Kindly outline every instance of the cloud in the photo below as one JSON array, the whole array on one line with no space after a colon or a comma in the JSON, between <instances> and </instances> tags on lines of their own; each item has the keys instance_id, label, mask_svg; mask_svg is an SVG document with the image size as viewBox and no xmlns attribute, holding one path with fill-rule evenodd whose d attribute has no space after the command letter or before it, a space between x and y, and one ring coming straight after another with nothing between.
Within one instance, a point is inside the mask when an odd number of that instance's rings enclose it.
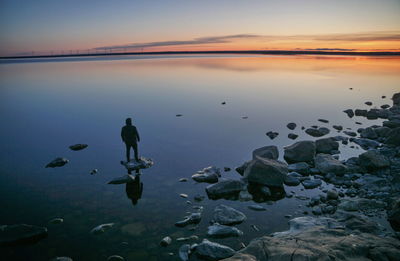
<instances>
[{"instance_id":1,"label":"cloud","mask_svg":"<svg viewBox=\"0 0 400 261\"><path fill-rule=\"evenodd\" d=\"M157 47L182 46L229 43L239 39L256 39L262 42L285 41L299 41L328 42L362 42L385 41L400 41L400 31L377 31L375 32L367 32L343 34L299 35L268 35L246 34L227 35L221 36L201 37L190 40L183 40L161 41L138 43L133 43L122 45L103 46L94 48L94 50L114 49L143 48ZM313 50L329 51L330 50L351 51L354 49L319 48L317 49L309 49Z\"/></svg>"},{"instance_id":2,"label":"cloud","mask_svg":"<svg viewBox=\"0 0 400 261\"><path fill-rule=\"evenodd\" d=\"M248 38L257 38L261 37L260 35L248 34L239 34L235 35L218 36L210 37L204 37L196 38L192 40L180 41L162 41L142 43L134 43L123 45L106 46L93 48L97 50L108 49L113 49L136 48L158 47L171 46L194 45L210 44L221 43L228 43L235 39Z\"/></svg>"}]
</instances>

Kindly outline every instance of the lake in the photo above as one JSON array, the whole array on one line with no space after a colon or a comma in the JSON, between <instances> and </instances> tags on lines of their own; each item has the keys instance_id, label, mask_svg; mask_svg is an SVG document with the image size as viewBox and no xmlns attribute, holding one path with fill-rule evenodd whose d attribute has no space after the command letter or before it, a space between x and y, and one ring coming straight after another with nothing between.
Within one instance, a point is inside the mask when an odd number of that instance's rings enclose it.
<instances>
[{"instance_id":1,"label":"lake","mask_svg":"<svg viewBox=\"0 0 400 261\"><path fill-rule=\"evenodd\" d=\"M314 125L330 127L332 136L338 134L330 126L341 125L355 130L359 127L381 123L381 119L368 121L360 117L348 118L342 111L351 108L371 108L363 103L370 100L374 105L391 104L390 96L399 91L400 73L400 59L395 57L229 55L201 55L134 56L16 60L1 60L0 65L0 117L2 121L0 129L0 224L16 224L23 223L48 227L49 236L34 245L2 248L3 260L48 260L57 256L68 256L76 260L106 260L108 256L118 254L129 260L178 260L176 253L182 242L175 241L166 248L159 247L159 241L169 234L173 239L195 235L201 239L205 238L213 210L219 204L229 205L245 213L248 219L238 226L244 233L243 237L214 240L238 250L242 242L246 245L253 238L288 228L286 215L299 216L310 209L304 205L308 202L293 198L286 198L270 204L261 203L268 211L257 212L247 208L255 202L206 199L198 204L192 199L195 194L205 195L206 184L197 184L189 178L197 171L209 166L230 167L232 171L222 172L222 177L237 179L242 177L233 169L251 158L253 149L268 145L278 145L282 157L282 148L295 142L286 136L291 132L298 134L297 140L315 140L299 128ZM140 134L139 154L154 159L154 166L142 171L143 193L136 203L128 198L125 185L108 185L111 179L126 174L126 170L119 162L125 158L125 147L119 135L127 117L131 117ZM202 221L196 230L175 227L174 223L183 218L193 205L204 206ZM341 145L341 160L359 154L363 149ZM89 232L99 224L114 222L113 228L101 235L93 235ZM319 189L301 191L302 186L285 188L286 192L309 196L319 194ZM61 168L43 168L56 157L65 157L71 161ZM72 151L67 147L77 143L86 143L90 147L81 151ZM273 141L266 136L267 131L277 131L280 135ZM50 220L57 217L64 218L63 224L49 224ZM286 128L288 122L296 122L298 126L293 132ZM100 171L95 175L88 174L95 167ZM329 120L328 124L316 121L321 118ZM180 197L181 192L189 195L187 199ZM188 182L179 182L179 178L188 178ZM260 231L255 231L251 225L256 225Z\"/></svg>"}]
</instances>

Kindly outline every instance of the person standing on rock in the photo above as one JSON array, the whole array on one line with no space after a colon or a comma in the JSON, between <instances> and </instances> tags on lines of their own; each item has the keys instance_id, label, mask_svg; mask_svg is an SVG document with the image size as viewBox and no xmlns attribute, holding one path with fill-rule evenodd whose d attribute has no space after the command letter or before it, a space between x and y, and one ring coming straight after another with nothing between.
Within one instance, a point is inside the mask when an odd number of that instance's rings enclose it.
<instances>
[{"instance_id":1,"label":"person standing on rock","mask_svg":"<svg viewBox=\"0 0 400 261\"><path fill-rule=\"evenodd\" d=\"M140 140L139 134L136 127L132 124L132 119L127 117L126 121L126 125L122 127L121 133L121 137L126 146L126 154L127 162L131 161L130 160L130 150L131 148L135 151L134 152L135 161L139 162L138 149L137 143L141 141Z\"/></svg>"}]
</instances>

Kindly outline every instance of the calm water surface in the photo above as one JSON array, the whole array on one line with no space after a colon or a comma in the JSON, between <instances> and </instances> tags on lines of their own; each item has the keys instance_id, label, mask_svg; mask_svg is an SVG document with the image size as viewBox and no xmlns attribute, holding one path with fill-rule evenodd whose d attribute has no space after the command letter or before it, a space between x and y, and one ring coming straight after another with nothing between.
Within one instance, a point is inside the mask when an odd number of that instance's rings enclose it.
<instances>
[{"instance_id":1,"label":"calm water surface","mask_svg":"<svg viewBox=\"0 0 400 261\"><path fill-rule=\"evenodd\" d=\"M207 199L199 204L204 206L203 220L195 232L173 226L192 208L178 194L187 193L191 202L196 194L205 194L205 184L194 184L189 177L195 172L210 165L233 168L250 159L252 150L265 145L276 145L281 148L294 142L286 138L289 131L285 126L289 122L296 122L299 126L294 132L302 139L314 139L301 132L300 126L339 124L356 130L356 120L367 126L381 121L366 121L357 117L350 119L341 111L348 108L367 108L364 101L372 101L376 107L391 102L385 95L389 97L400 88L400 65L399 58L288 56L144 56L139 57L90 58L18 61L1 61L0 66L0 145L0 224L24 223L48 227L49 236L35 245L3 249L0 254L9 260L47 260L56 256L69 256L76 260L105 260L109 255L118 254L129 260L178 260L177 256L168 256L168 252L176 253L181 243L175 241L167 249L157 246L162 237L170 234L173 238L194 235L204 239L214 206L222 203L232 206L244 212L249 219L237 227L246 233L242 238L215 240L239 250L240 242L248 243L252 238L287 228L286 213L295 216L306 210L305 202L294 198L281 200L267 207L266 212L254 212L246 207L253 203L222 200L212 201ZM142 173L143 194L135 206L127 196L125 185L107 185L108 181L127 172L118 162L124 158L124 146L120 138L120 130L126 117L132 117L141 135L140 154L154 159L155 165ZM111 222L117 223L112 229L102 235L92 236L89 231L97 225ZM71 162L62 168L44 169L48 162L59 156L68 158ZM86 143L90 146L81 152L69 151L68 146L76 143ZM357 155L362 150L342 147L342 158ZM301 195L315 195L319 190L300 191L298 187L285 189ZM280 136L272 141L264 134L270 130L279 132ZM47 222L56 217L64 218L64 224L52 225ZM233 171L222 173L224 177L238 179L240 175ZM329 119L329 124L318 123L319 118ZM93 176L88 173L96 167L100 172ZM187 183L177 182L182 177L189 178ZM250 228L253 224L260 228L259 233Z\"/></svg>"}]
</instances>

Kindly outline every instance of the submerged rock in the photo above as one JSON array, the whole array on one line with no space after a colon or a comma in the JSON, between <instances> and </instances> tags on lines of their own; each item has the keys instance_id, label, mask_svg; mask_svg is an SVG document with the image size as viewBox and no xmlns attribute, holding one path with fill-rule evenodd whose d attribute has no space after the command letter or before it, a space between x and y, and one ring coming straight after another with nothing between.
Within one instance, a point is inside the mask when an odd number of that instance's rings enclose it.
<instances>
[{"instance_id":1,"label":"submerged rock","mask_svg":"<svg viewBox=\"0 0 400 261\"><path fill-rule=\"evenodd\" d=\"M97 234L101 234L105 232L114 226L114 223L105 223L107 224L102 224L94 228L90 231L91 233L97 235Z\"/></svg>"},{"instance_id":2,"label":"submerged rock","mask_svg":"<svg viewBox=\"0 0 400 261\"><path fill-rule=\"evenodd\" d=\"M14 225L0 225L0 246L7 246L18 245L31 244L35 243L44 238L48 236L47 228L43 227L36 226L24 224L18 224Z\"/></svg>"},{"instance_id":3,"label":"submerged rock","mask_svg":"<svg viewBox=\"0 0 400 261\"><path fill-rule=\"evenodd\" d=\"M55 159L46 165L46 168L52 167L51 168L59 167L63 166L69 162L69 160L65 158L59 157Z\"/></svg>"},{"instance_id":4,"label":"submerged rock","mask_svg":"<svg viewBox=\"0 0 400 261\"><path fill-rule=\"evenodd\" d=\"M115 178L108 182L108 184L124 184L135 181L135 177L131 175L128 174L120 177Z\"/></svg>"},{"instance_id":5,"label":"submerged rock","mask_svg":"<svg viewBox=\"0 0 400 261\"><path fill-rule=\"evenodd\" d=\"M246 184L239 180L226 179L228 180L222 180L217 183L210 185L206 187L206 192L209 198L212 199L218 199L232 196L237 197L238 195L241 191L246 189Z\"/></svg>"},{"instance_id":6,"label":"submerged rock","mask_svg":"<svg viewBox=\"0 0 400 261\"><path fill-rule=\"evenodd\" d=\"M311 141L301 141L293 144L284 148L284 158L289 164L299 162L309 162L313 160L316 152L316 147L315 142Z\"/></svg>"},{"instance_id":7,"label":"submerged rock","mask_svg":"<svg viewBox=\"0 0 400 261\"><path fill-rule=\"evenodd\" d=\"M214 222L224 225L230 225L239 224L246 220L246 216L241 212L231 207L222 204L217 206L214 210L213 218Z\"/></svg>"},{"instance_id":8,"label":"submerged rock","mask_svg":"<svg viewBox=\"0 0 400 261\"><path fill-rule=\"evenodd\" d=\"M217 223L214 224L208 227L207 237L208 236L212 238L221 238L234 237L238 237L243 235L243 232L236 228L231 226L221 225Z\"/></svg>"},{"instance_id":9,"label":"submerged rock","mask_svg":"<svg viewBox=\"0 0 400 261\"><path fill-rule=\"evenodd\" d=\"M218 168L211 166L209 167L202 169L204 170L199 171L193 175L192 174L192 179L196 181L197 182L214 183L218 182L218 179L220 175L220 171Z\"/></svg>"},{"instance_id":10,"label":"submerged rock","mask_svg":"<svg viewBox=\"0 0 400 261\"><path fill-rule=\"evenodd\" d=\"M200 223L201 219L201 213L191 213L189 216L185 217L185 219L181 221L176 222L175 225L176 226L180 227L184 227L190 224L196 224Z\"/></svg>"},{"instance_id":11,"label":"submerged rock","mask_svg":"<svg viewBox=\"0 0 400 261\"><path fill-rule=\"evenodd\" d=\"M203 259L210 260L214 261L219 260L233 256L235 252L232 248L213 242L210 241L206 239L203 239L202 243L199 244L196 248L196 255Z\"/></svg>"},{"instance_id":12,"label":"submerged rock","mask_svg":"<svg viewBox=\"0 0 400 261\"><path fill-rule=\"evenodd\" d=\"M69 146L70 149L74 151L77 151L82 150L88 147L88 145L86 144L77 144Z\"/></svg>"},{"instance_id":13,"label":"submerged rock","mask_svg":"<svg viewBox=\"0 0 400 261\"><path fill-rule=\"evenodd\" d=\"M128 171L132 171L136 170L149 168L154 165L154 163L152 159L143 157L140 157L139 161L137 161L133 160L128 162L124 161L121 161L121 164L126 167L126 168Z\"/></svg>"},{"instance_id":14,"label":"submerged rock","mask_svg":"<svg viewBox=\"0 0 400 261\"><path fill-rule=\"evenodd\" d=\"M252 156L253 156L253 160L255 160L259 158L264 159L272 159L277 160L279 156L279 152L277 147L275 146L266 146L257 149L253 151Z\"/></svg>"},{"instance_id":15,"label":"submerged rock","mask_svg":"<svg viewBox=\"0 0 400 261\"><path fill-rule=\"evenodd\" d=\"M245 170L244 176L248 181L253 183L265 185L273 187L282 187L284 179L288 171L287 166L285 163L275 160L264 158L258 158L257 160L253 160Z\"/></svg>"}]
</instances>

